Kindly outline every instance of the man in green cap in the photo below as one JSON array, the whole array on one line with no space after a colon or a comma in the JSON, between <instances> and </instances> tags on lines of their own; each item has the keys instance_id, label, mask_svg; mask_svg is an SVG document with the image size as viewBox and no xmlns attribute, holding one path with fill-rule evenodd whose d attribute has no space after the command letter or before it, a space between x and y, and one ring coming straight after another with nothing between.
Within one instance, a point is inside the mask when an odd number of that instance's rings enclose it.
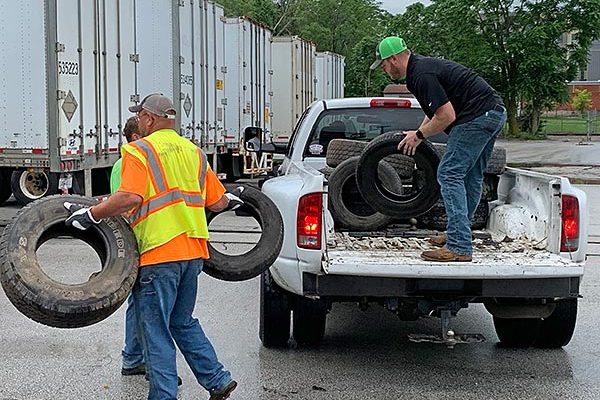
<instances>
[{"instance_id":1,"label":"man in green cap","mask_svg":"<svg viewBox=\"0 0 600 400\"><path fill-rule=\"evenodd\" d=\"M431 243L442 248L423 252L421 256L424 260L445 262L454 261L468 262L472 260L471 221L480 200L483 176L493 150L494 144L506 121L506 109L501 98L487 82L473 71L455 62L443 59L426 57L411 53L403 39L395 35L382 40L376 50L376 60L370 68L374 70L380 66L393 79L406 78L407 88L419 102L426 116L418 129L404 132L405 136L398 145L398 149L407 155L414 155L417 147L424 139L441 131L449 135L446 151L438 167L437 177L448 217L447 234L431 239Z\"/></svg>"}]
</instances>

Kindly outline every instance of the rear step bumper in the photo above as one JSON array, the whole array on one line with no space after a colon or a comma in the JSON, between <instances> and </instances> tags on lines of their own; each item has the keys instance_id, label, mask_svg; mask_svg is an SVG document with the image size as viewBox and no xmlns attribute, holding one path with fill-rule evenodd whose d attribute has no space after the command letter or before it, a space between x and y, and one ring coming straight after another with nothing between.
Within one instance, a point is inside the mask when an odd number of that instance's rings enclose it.
<instances>
[{"instance_id":1,"label":"rear step bumper","mask_svg":"<svg viewBox=\"0 0 600 400\"><path fill-rule=\"evenodd\" d=\"M560 298L577 297L579 293L580 277L509 279L433 279L374 277L342 275L325 275L303 272L303 289L304 295L343 297L416 297L437 295L446 296L488 298L506 297L533 298Z\"/></svg>"}]
</instances>

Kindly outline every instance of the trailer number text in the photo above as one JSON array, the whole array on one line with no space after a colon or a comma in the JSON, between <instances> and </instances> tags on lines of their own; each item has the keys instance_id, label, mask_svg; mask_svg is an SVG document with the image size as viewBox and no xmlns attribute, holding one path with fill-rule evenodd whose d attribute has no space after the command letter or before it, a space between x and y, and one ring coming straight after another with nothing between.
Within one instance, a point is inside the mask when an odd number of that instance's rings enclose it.
<instances>
[{"instance_id":1,"label":"trailer number text","mask_svg":"<svg viewBox=\"0 0 600 400\"><path fill-rule=\"evenodd\" d=\"M58 61L58 73L64 75L78 75L79 73L79 66L77 62Z\"/></svg>"}]
</instances>

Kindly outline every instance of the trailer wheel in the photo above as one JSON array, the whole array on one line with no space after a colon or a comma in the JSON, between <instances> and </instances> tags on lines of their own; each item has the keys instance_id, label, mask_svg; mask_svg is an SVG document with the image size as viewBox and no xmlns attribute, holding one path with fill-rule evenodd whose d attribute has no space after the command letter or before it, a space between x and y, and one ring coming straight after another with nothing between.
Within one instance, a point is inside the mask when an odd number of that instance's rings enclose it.
<instances>
[{"instance_id":1,"label":"trailer wheel","mask_svg":"<svg viewBox=\"0 0 600 400\"><path fill-rule=\"evenodd\" d=\"M7 296L13 305L22 313L36 322L57 328L75 328L91 325L106 318L119 308L127 297L136 279L139 261L136 239L128 223L121 217L109 218L85 231L66 226L64 222L70 213L62 205L66 201L87 206L97 204L97 200L75 195L59 195L41 199L22 208L16 216L5 229L0 244L0 280ZM86 242L98 253L102 266L102 270L92 275L87 282L76 284L66 284L55 281L45 274L38 261L36 251L43 243L59 236L70 236Z\"/></svg>"},{"instance_id":2,"label":"trailer wheel","mask_svg":"<svg viewBox=\"0 0 600 400\"><path fill-rule=\"evenodd\" d=\"M289 294L286 292L275 283L270 272L267 270L261 274L260 293L260 309L259 332L259 337L263 345L268 348L272 348L285 347L289 341L290 335L290 319L291 311L289 301Z\"/></svg>"},{"instance_id":3,"label":"trailer wheel","mask_svg":"<svg viewBox=\"0 0 600 400\"><path fill-rule=\"evenodd\" d=\"M365 201L359 192L356 182L356 167L358 163L359 157L351 157L340 164L336 167L329 177L328 200L328 207L335 222L341 226L353 230L368 231L379 230L392 222L393 218L376 211ZM381 162L378 166L378 176L384 186L399 192L402 191L402 181L398 176L395 170L390 165L385 162Z\"/></svg>"},{"instance_id":4,"label":"trailer wheel","mask_svg":"<svg viewBox=\"0 0 600 400\"><path fill-rule=\"evenodd\" d=\"M567 345L570 341L573 335L575 329L577 313L577 298L567 299L558 300L555 308L553 312L549 317L542 320L539 335L534 346L542 348L559 348Z\"/></svg>"},{"instance_id":5,"label":"trailer wheel","mask_svg":"<svg viewBox=\"0 0 600 400\"><path fill-rule=\"evenodd\" d=\"M11 182L11 188L16 200L22 205L28 204L43 197L58 193L58 175L47 170L39 169L37 170L17 170L12 173Z\"/></svg>"},{"instance_id":6,"label":"trailer wheel","mask_svg":"<svg viewBox=\"0 0 600 400\"><path fill-rule=\"evenodd\" d=\"M261 236L255 247L243 254L237 255L230 255L220 252L208 243L210 259L205 260L203 270L212 277L227 281L241 281L253 278L261 274L271 266L279 255L283 241L283 220L276 205L265 195L259 190L244 184L245 189L242 193L241 198L246 204L238 210L246 212L257 220L262 230ZM209 224L218 214L207 210L207 220ZM228 190L240 185L227 184Z\"/></svg>"},{"instance_id":7,"label":"trailer wheel","mask_svg":"<svg viewBox=\"0 0 600 400\"><path fill-rule=\"evenodd\" d=\"M369 205L381 213L397 218L405 219L419 216L425 213L433 207L440 197L440 193L436 175L439 162L439 156L430 143L424 141L418 146L414 156L415 168L412 173L411 188L404 186L402 193L395 192L386 188L378 178L378 163L389 156L398 153L397 146L405 135L398 132L392 132L381 135L369 143L360 157L357 169L357 182L360 193Z\"/></svg>"},{"instance_id":8,"label":"trailer wheel","mask_svg":"<svg viewBox=\"0 0 600 400\"><path fill-rule=\"evenodd\" d=\"M0 205L4 204L8 200L12 194L11 184L11 180L12 170L0 170Z\"/></svg>"}]
</instances>

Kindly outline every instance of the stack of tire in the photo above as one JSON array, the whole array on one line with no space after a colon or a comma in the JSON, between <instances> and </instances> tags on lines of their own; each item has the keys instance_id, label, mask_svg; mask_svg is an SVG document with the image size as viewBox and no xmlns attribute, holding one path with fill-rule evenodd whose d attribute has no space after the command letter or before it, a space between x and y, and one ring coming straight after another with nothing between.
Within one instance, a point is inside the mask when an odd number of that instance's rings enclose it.
<instances>
[{"instance_id":1,"label":"stack of tire","mask_svg":"<svg viewBox=\"0 0 600 400\"><path fill-rule=\"evenodd\" d=\"M484 174L481 198L472 221L471 229L481 229L485 228L489 212L489 207L488 203L498 199L497 188L499 180L499 176L503 173L506 166L506 150L503 148L495 147ZM418 224L425 228L438 230L442 231L446 230L448 219L443 201L441 197L436 204L426 213L417 218ZM446 149L446 144L436 143L433 145L441 159L445 153Z\"/></svg>"},{"instance_id":2,"label":"stack of tire","mask_svg":"<svg viewBox=\"0 0 600 400\"><path fill-rule=\"evenodd\" d=\"M328 206L337 227L357 231L376 231L384 228L396 219L409 218L425 213L435 202L439 196L435 173L439 159L436 151L427 143L420 147L415 156L406 156L398 153L396 148L403 135L398 132L384 134L369 142L341 139L332 140L329 144L326 159L327 166L320 171L327 177L329 183L328 194ZM422 182L417 191L416 181Z\"/></svg>"}]
</instances>

